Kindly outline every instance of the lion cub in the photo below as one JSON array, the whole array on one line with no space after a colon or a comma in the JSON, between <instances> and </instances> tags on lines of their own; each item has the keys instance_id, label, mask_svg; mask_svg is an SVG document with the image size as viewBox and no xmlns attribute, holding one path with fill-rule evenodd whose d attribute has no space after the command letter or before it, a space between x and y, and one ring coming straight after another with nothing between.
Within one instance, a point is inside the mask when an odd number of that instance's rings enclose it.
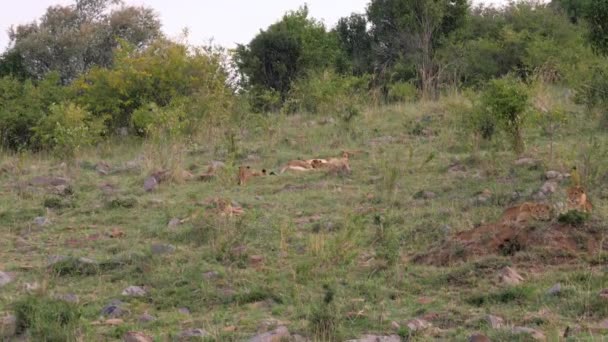
<instances>
[{"instance_id":1,"label":"lion cub","mask_svg":"<svg viewBox=\"0 0 608 342\"><path fill-rule=\"evenodd\" d=\"M264 169L261 171L252 170L250 166L241 166L239 167L238 176L238 185L245 185L248 180L254 177L258 177L265 176L267 175L267 171Z\"/></svg>"},{"instance_id":2,"label":"lion cub","mask_svg":"<svg viewBox=\"0 0 608 342\"><path fill-rule=\"evenodd\" d=\"M312 162L307 161L303 160L292 160L287 163L280 171L281 174L289 170L294 171L309 171L313 169L313 167Z\"/></svg>"},{"instance_id":3,"label":"lion cub","mask_svg":"<svg viewBox=\"0 0 608 342\"><path fill-rule=\"evenodd\" d=\"M531 220L546 221L551 220L552 216L552 210L550 206L545 204L525 202L526 203L506 209L503 213L501 217L501 223L507 224L510 223L514 223L516 224L526 222Z\"/></svg>"},{"instance_id":4,"label":"lion cub","mask_svg":"<svg viewBox=\"0 0 608 342\"><path fill-rule=\"evenodd\" d=\"M582 212L590 213L592 211L593 207L592 203L588 199L586 192L584 188L580 186L574 186L567 189L568 206L570 209L574 209L578 210Z\"/></svg>"}]
</instances>

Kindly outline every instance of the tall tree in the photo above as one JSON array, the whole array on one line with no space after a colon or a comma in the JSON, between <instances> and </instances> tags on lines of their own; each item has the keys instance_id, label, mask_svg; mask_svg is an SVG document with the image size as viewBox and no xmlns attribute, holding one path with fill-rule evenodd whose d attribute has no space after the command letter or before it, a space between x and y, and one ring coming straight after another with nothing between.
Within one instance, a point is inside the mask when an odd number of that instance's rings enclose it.
<instances>
[{"instance_id":1,"label":"tall tree","mask_svg":"<svg viewBox=\"0 0 608 342\"><path fill-rule=\"evenodd\" d=\"M68 83L94 66L108 66L112 63L113 51L118 45L118 40L123 40L141 48L162 35L160 21L152 9L142 7L114 6L122 3L118 0L76 0L75 4L70 6L50 6L39 21L11 28L9 35L11 42L9 53L20 56L24 68L34 79L41 79L52 70L59 73L64 84Z\"/></svg>"},{"instance_id":2,"label":"tall tree","mask_svg":"<svg viewBox=\"0 0 608 342\"><path fill-rule=\"evenodd\" d=\"M586 12L586 18L590 26L590 35L589 37L593 46L597 52L608 55L608 0L593 0L588 4L588 8Z\"/></svg>"},{"instance_id":3,"label":"tall tree","mask_svg":"<svg viewBox=\"0 0 608 342\"><path fill-rule=\"evenodd\" d=\"M393 65L401 58L409 59L414 63L419 79L421 89L424 97L433 96L436 92L439 67L435 57L435 52L445 37L463 25L469 9L468 0L372 0L367 11L372 27L371 31L376 45L377 62L381 70L386 70Z\"/></svg>"},{"instance_id":4,"label":"tall tree","mask_svg":"<svg viewBox=\"0 0 608 342\"><path fill-rule=\"evenodd\" d=\"M341 51L346 59L346 65L342 67L338 65L338 69L347 69L355 75L360 75L373 71L372 54L372 38L367 28L368 20L363 14L353 14L348 17L341 18L337 24L333 31L337 36Z\"/></svg>"},{"instance_id":5,"label":"tall tree","mask_svg":"<svg viewBox=\"0 0 608 342\"><path fill-rule=\"evenodd\" d=\"M337 42L334 35L328 33L324 25L309 16L309 9L305 6L296 11L289 12L278 22L272 25L266 30L261 32L247 45L238 45L235 54L235 60L241 74L245 87L252 88L258 87L280 93L281 97L285 98L291 87L292 82L298 77L312 70L318 70L334 64L338 51Z\"/></svg>"}]
</instances>

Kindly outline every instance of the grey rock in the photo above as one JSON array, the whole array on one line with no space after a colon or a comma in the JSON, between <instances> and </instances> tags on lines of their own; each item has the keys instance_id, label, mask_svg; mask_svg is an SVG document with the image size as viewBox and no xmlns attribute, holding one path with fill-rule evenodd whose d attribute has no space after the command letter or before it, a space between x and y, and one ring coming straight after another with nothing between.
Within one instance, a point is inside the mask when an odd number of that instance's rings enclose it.
<instances>
[{"instance_id":1,"label":"grey rock","mask_svg":"<svg viewBox=\"0 0 608 342\"><path fill-rule=\"evenodd\" d=\"M505 267L505 268L501 270L498 276L500 282L505 284L508 285L517 285L523 282L524 278L512 268L510 267Z\"/></svg>"},{"instance_id":2,"label":"grey rock","mask_svg":"<svg viewBox=\"0 0 608 342\"><path fill-rule=\"evenodd\" d=\"M358 339L353 340L349 340L346 342L400 342L401 338L397 335L382 336L369 334L370 335L365 335Z\"/></svg>"},{"instance_id":3,"label":"grey rock","mask_svg":"<svg viewBox=\"0 0 608 342\"><path fill-rule=\"evenodd\" d=\"M519 166L526 166L531 167L538 166L540 163L540 161L536 159L532 158L525 157L519 159L514 162L514 165Z\"/></svg>"},{"instance_id":4,"label":"grey rock","mask_svg":"<svg viewBox=\"0 0 608 342\"><path fill-rule=\"evenodd\" d=\"M50 219L49 219L46 217L36 217L33 221L34 224L40 227L42 227L50 225L51 223Z\"/></svg>"},{"instance_id":5,"label":"grey rock","mask_svg":"<svg viewBox=\"0 0 608 342\"><path fill-rule=\"evenodd\" d=\"M180 314L189 315L191 314L190 310L188 308L182 307L183 308L178 308L178 311Z\"/></svg>"},{"instance_id":6,"label":"grey rock","mask_svg":"<svg viewBox=\"0 0 608 342\"><path fill-rule=\"evenodd\" d=\"M411 331L415 332L416 331L420 331L425 330L431 327L432 325L431 323L423 319L417 318L418 319L414 319L407 322L407 326L410 330Z\"/></svg>"},{"instance_id":7,"label":"grey rock","mask_svg":"<svg viewBox=\"0 0 608 342\"><path fill-rule=\"evenodd\" d=\"M209 271L204 273L203 274L203 278L208 279L206 280L214 279L219 277L219 273L214 271Z\"/></svg>"},{"instance_id":8,"label":"grey rock","mask_svg":"<svg viewBox=\"0 0 608 342\"><path fill-rule=\"evenodd\" d=\"M538 330L526 327L514 327L512 331L516 334L527 334L529 335L536 340L541 341L547 340L546 339L546 337L543 332L542 332Z\"/></svg>"},{"instance_id":9,"label":"grey rock","mask_svg":"<svg viewBox=\"0 0 608 342\"><path fill-rule=\"evenodd\" d=\"M176 251L176 247L172 245L168 244L153 244L151 247L151 251L153 255L157 255L170 254L174 253Z\"/></svg>"},{"instance_id":10,"label":"grey rock","mask_svg":"<svg viewBox=\"0 0 608 342\"><path fill-rule=\"evenodd\" d=\"M121 317L128 314L128 311L122 308L124 304L124 303L119 300L112 300L109 304L104 307L101 312L101 315L110 318L116 318Z\"/></svg>"},{"instance_id":11,"label":"grey rock","mask_svg":"<svg viewBox=\"0 0 608 342\"><path fill-rule=\"evenodd\" d=\"M557 283L547 291L547 294L551 296L556 296L560 295L562 290L562 286L561 283Z\"/></svg>"},{"instance_id":12,"label":"grey rock","mask_svg":"<svg viewBox=\"0 0 608 342\"><path fill-rule=\"evenodd\" d=\"M540 189L540 193L541 192L548 196L551 195L556 192L558 188L558 184L554 181L546 181Z\"/></svg>"},{"instance_id":13,"label":"grey rock","mask_svg":"<svg viewBox=\"0 0 608 342\"><path fill-rule=\"evenodd\" d=\"M493 329L499 329L503 327L504 325L504 319L498 316L490 315L489 314L486 318L486 322L487 321L489 326Z\"/></svg>"},{"instance_id":14,"label":"grey rock","mask_svg":"<svg viewBox=\"0 0 608 342\"><path fill-rule=\"evenodd\" d=\"M157 318L147 313L144 313L138 317L138 321L140 324L144 324L152 322L157 320Z\"/></svg>"},{"instance_id":15,"label":"grey rock","mask_svg":"<svg viewBox=\"0 0 608 342\"><path fill-rule=\"evenodd\" d=\"M249 339L249 342L269 342L280 341L284 339L289 339L291 336L286 326L280 326L274 330L261 334Z\"/></svg>"},{"instance_id":16,"label":"grey rock","mask_svg":"<svg viewBox=\"0 0 608 342\"><path fill-rule=\"evenodd\" d=\"M123 290L122 294L123 296L136 297L142 297L147 295L147 291L142 287L138 286L130 286Z\"/></svg>"},{"instance_id":17,"label":"grey rock","mask_svg":"<svg viewBox=\"0 0 608 342\"><path fill-rule=\"evenodd\" d=\"M0 288L5 286L14 281L14 276L8 273L0 271Z\"/></svg>"},{"instance_id":18,"label":"grey rock","mask_svg":"<svg viewBox=\"0 0 608 342\"><path fill-rule=\"evenodd\" d=\"M154 342L154 341L153 337L141 332L129 331L131 332L126 332L123 336L123 342Z\"/></svg>"},{"instance_id":19,"label":"grey rock","mask_svg":"<svg viewBox=\"0 0 608 342\"><path fill-rule=\"evenodd\" d=\"M193 337L205 337L210 335L204 330L202 329L188 329L183 331L179 334L180 339L185 339Z\"/></svg>"},{"instance_id":20,"label":"grey rock","mask_svg":"<svg viewBox=\"0 0 608 342\"><path fill-rule=\"evenodd\" d=\"M181 220L178 218L174 218L170 220L168 224L168 228L173 230L174 229L181 225Z\"/></svg>"},{"instance_id":21,"label":"grey rock","mask_svg":"<svg viewBox=\"0 0 608 342\"><path fill-rule=\"evenodd\" d=\"M151 177L146 178L146 179L144 182L144 190L147 192L151 192L155 190L158 187L159 183L156 177L151 176Z\"/></svg>"},{"instance_id":22,"label":"grey rock","mask_svg":"<svg viewBox=\"0 0 608 342\"><path fill-rule=\"evenodd\" d=\"M60 295L56 295L55 298L62 301L75 304L79 303L79 296L75 294L64 294Z\"/></svg>"}]
</instances>

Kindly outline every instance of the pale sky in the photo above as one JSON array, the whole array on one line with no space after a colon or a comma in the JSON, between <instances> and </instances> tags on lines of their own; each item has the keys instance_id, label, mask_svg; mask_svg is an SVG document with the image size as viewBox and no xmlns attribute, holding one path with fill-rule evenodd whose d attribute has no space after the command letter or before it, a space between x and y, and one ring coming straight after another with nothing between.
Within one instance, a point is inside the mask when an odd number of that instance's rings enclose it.
<instances>
[{"instance_id":1,"label":"pale sky","mask_svg":"<svg viewBox=\"0 0 608 342\"><path fill-rule=\"evenodd\" d=\"M184 28L189 28L189 42L195 44L207 43L212 37L216 44L231 48L238 43L248 43L260 29L264 29L281 18L286 11L295 9L307 2L312 16L323 21L328 27L332 27L338 19L353 12L363 13L370 0L186 0L126 0L126 4L145 5L154 9L160 14L164 32L170 37L175 38L179 37ZM4 3L0 12L0 51L4 51L8 43L7 30L13 25L26 23L39 18L45 11L48 6L60 4L65 5L75 3L71 0L9 0ZM501 3L507 0L476 0L475 3Z\"/></svg>"}]
</instances>

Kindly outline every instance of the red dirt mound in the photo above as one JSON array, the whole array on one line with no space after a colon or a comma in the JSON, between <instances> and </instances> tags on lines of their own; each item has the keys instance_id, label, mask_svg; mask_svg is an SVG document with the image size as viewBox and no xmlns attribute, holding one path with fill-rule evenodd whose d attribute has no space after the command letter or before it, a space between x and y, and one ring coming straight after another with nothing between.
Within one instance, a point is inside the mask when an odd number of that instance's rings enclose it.
<instances>
[{"instance_id":1,"label":"red dirt mound","mask_svg":"<svg viewBox=\"0 0 608 342\"><path fill-rule=\"evenodd\" d=\"M563 262L564 260L577 258L583 255L589 256L601 249L608 251L608 242L602 242L602 230L593 225L577 227L555 223L554 224L538 226L537 225L519 226L504 224L491 224L480 226L471 230L458 233L426 253L415 256L413 260L417 263L439 266L446 266L454 263L470 261L480 257L491 255L513 256L520 252L530 252L536 254L549 262Z\"/></svg>"}]
</instances>

